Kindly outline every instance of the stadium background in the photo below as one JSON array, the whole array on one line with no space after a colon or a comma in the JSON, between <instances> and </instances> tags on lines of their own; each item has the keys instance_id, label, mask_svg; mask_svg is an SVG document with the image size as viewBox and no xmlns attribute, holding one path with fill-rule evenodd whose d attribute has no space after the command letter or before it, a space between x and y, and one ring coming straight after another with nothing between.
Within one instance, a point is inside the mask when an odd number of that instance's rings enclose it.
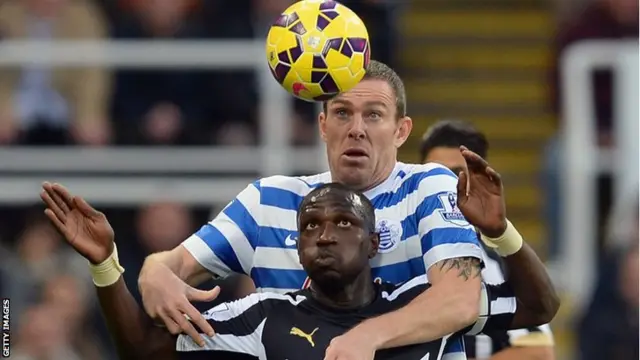
<instances>
[{"instance_id":1,"label":"stadium background","mask_svg":"<svg viewBox=\"0 0 640 360\"><path fill-rule=\"evenodd\" d=\"M262 118L270 110L260 106L259 73L252 70L189 68L167 69L84 67L63 70L16 64L13 41L110 40L262 40L274 15L287 6L289 0L99 0L4 0L0 5L0 143L5 146L0 149L0 294L12 300L12 349L15 359L43 359L114 359L114 355L102 324L84 262L63 244L44 219L37 198L39 181L63 179L108 214L116 232L127 281L136 294L136 279L142 260L149 252L172 248L204 222L231 197L234 182L287 168L292 173L311 172L323 162L287 161L294 153L320 157L314 121L315 106L304 103L291 104L294 110L287 119ZM605 39L616 43L631 38L637 66L638 8L637 0L506 1L438 0L344 0L369 26L374 58L392 65L405 78L415 132L401 151L401 160L415 162L421 133L438 118L466 118L487 134L491 144L489 160L504 176L510 218L548 264L565 298L560 313L552 325L556 335L558 359L592 359L579 351L615 339L622 346L638 347L638 257L628 248L638 243L637 176L637 136L634 151L605 157L616 145L614 133L621 123L637 127L638 75L624 73L630 80L631 92L619 92L609 70L597 71L572 116L577 117L592 107L595 115L584 119L585 129L595 129L599 156L589 148L563 163L562 129L567 99L561 96L563 72L576 70L559 65L567 47L582 40ZM596 180L582 199L597 200L597 204L574 202L571 210L584 204L598 211L582 220L585 229L565 228L561 220L570 201L561 196L566 176L582 176L573 164L596 164ZM42 18L26 15L29 8L45 13L61 25L49 29ZM208 148L232 149L215 158L229 161L207 161ZM285 133L296 150L273 143ZM593 277L575 274L593 268ZM576 233L594 228L585 239ZM131 152L131 144L150 153ZM249 146L266 146L268 150L247 150ZM628 180L616 188L618 175ZM44 51L33 56L46 58L51 54ZM208 164L224 164L228 167L209 168ZM180 153L186 147L195 153ZM194 201L204 192L204 201Z\"/></svg>"}]
</instances>

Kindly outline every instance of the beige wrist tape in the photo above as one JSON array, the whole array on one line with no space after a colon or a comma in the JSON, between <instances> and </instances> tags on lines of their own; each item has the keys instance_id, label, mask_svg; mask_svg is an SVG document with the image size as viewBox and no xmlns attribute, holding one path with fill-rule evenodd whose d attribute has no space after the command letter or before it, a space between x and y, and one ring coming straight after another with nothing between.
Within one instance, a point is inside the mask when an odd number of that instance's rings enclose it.
<instances>
[{"instance_id":1,"label":"beige wrist tape","mask_svg":"<svg viewBox=\"0 0 640 360\"><path fill-rule=\"evenodd\" d=\"M507 218L507 227L504 233L500 237L496 238L490 238L481 233L481 238L484 243L489 247L495 250L500 256L504 257L512 255L521 249L523 244L523 239L517 230Z\"/></svg>"},{"instance_id":2,"label":"beige wrist tape","mask_svg":"<svg viewBox=\"0 0 640 360\"><path fill-rule=\"evenodd\" d=\"M114 244L113 252L106 260L101 263L96 265L89 263L90 272L95 286L100 287L107 287L112 285L117 282L117 281L125 270L119 263L118 258L117 246Z\"/></svg>"}]
</instances>

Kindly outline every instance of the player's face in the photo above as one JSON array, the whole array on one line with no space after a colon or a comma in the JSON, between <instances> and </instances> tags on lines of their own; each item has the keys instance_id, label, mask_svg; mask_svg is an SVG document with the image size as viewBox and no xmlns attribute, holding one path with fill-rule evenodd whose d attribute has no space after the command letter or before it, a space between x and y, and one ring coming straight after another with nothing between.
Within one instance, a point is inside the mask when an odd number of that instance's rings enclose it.
<instances>
[{"instance_id":1,"label":"player's face","mask_svg":"<svg viewBox=\"0 0 640 360\"><path fill-rule=\"evenodd\" d=\"M455 174L459 174L462 171L466 169L466 162L459 149L454 147L436 147L428 152L426 156L423 160L423 163L434 162L442 165L452 170Z\"/></svg>"},{"instance_id":2,"label":"player's face","mask_svg":"<svg viewBox=\"0 0 640 360\"><path fill-rule=\"evenodd\" d=\"M320 113L319 124L321 136L326 144L329 163L334 180L359 190L364 190L376 185L385 180L389 175L395 165L398 149L406 140L411 130L412 124L411 119L407 117L398 119L396 111L396 96L390 85L385 80L363 80L352 90L339 95L327 103L327 113Z\"/></svg>"},{"instance_id":3,"label":"player's face","mask_svg":"<svg viewBox=\"0 0 640 360\"><path fill-rule=\"evenodd\" d=\"M320 198L301 210L299 217L299 236L298 251L301 264L313 282L320 284L325 284L339 287L350 283L367 268L368 262L377 252L378 236L365 229L364 220L352 205L344 201L339 201L329 198L325 199Z\"/></svg>"}]
</instances>

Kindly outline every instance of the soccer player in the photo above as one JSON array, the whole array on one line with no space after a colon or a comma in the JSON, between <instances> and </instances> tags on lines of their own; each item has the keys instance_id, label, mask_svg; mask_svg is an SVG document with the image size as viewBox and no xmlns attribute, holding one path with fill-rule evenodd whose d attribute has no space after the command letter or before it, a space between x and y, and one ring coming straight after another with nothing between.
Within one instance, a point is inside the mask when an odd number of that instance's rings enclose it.
<instances>
[{"instance_id":1,"label":"soccer player","mask_svg":"<svg viewBox=\"0 0 640 360\"><path fill-rule=\"evenodd\" d=\"M553 337L548 324L543 326L520 329L508 331L490 332L486 335L470 336L465 337L465 346L468 359L485 360L554 360ZM485 136L470 124L463 121L452 120L450 121L439 121L428 129L423 136L420 149L420 160L425 163L433 162L442 164L457 173L464 170L467 165L459 147L463 146L477 154L482 158L486 158L489 145ZM499 284L505 281L503 266L519 266L517 258L511 257L502 258L495 252L485 246L482 247L485 254L485 266L482 272L482 280L489 284Z\"/></svg>"},{"instance_id":2,"label":"soccer player","mask_svg":"<svg viewBox=\"0 0 640 360\"><path fill-rule=\"evenodd\" d=\"M103 312L111 333L117 339L119 354L122 359L191 359L228 358L232 353L245 355L249 359L276 359L303 360L322 359L331 340L367 318L379 315L405 306L428 288L425 275L418 276L399 286L388 283L377 284L373 281L370 260L376 256L380 241L375 229L374 205L364 196L339 183L329 183L316 188L303 199L297 217L298 238L296 248L302 266L313 280L309 288L286 294L268 292L256 293L237 301L222 304L206 312L204 316L217 332L214 336L204 338L204 346L199 346L187 335L175 336L153 324L128 291L122 278L115 252L114 233L106 218L79 197L74 197L61 186L44 185L41 196L47 207L45 213L71 246L88 260ZM526 308L519 307L506 286L483 286L480 305L481 316L474 325L464 330L474 332L503 329L514 326L527 317ZM416 360L420 359L441 360L450 335L430 342L380 351L375 354L376 359Z\"/></svg>"},{"instance_id":3,"label":"soccer player","mask_svg":"<svg viewBox=\"0 0 640 360\"><path fill-rule=\"evenodd\" d=\"M406 112L406 97L403 82L393 70L381 63L372 61L363 80L354 88L328 101L319 116L320 136L326 144L330 172L304 177L274 176L260 179L249 185L215 218L173 250L151 255L145 260L138 282L145 310L151 317L160 321L174 334L184 332L203 342L192 324L184 320L185 314L208 335L214 332L189 301L210 301L217 293L199 291L192 287L212 275L223 276L232 273L244 273L252 278L258 291L275 291L283 293L300 289L308 284L307 275L300 265L296 250L296 212L303 197L315 188L327 182L340 182L353 189L364 192L376 209L377 228L381 239L378 256L371 261L374 278L398 284L426 273L432 286L401 310L368 320L333 341L326 359L358 359L371 350L425 342L453 333L477 320L481 281L482 253L473 227L464 219L471 217L491 238L500 238L507 227L502 218L486 218L478 191L463 192L464 199L457 199L457 186L466 187L466 180L457 178L449 169L437 164L405 164L397 161L397 149L405 142L412 128L412 121ZM540 314L551 318L557 310L555 299L542 299L540 287L515 287L516 294L540 303ZM525 249L521 268L526 278L537 257ZM506 252L516 252L521 248L517 241L500 243L507 246ZM462 338L450 342L462 349ZM462 216L457 202L465 208Z\"/></svg>"}]
</instances>

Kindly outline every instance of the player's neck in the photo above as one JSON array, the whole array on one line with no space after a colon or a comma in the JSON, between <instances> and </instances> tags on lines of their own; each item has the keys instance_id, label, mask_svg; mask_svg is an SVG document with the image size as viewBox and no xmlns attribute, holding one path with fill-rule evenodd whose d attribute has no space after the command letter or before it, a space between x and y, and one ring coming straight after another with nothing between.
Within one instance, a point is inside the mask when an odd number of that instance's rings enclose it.
<instances>
[{"instance_id":1,"label":"player's neck","mask_svg":"<svg viewBox=\"0 0 640 360\"><path fill-rule=\"evenodd\" d=\"M320 284L311 282L311 288L313 296L316 300L324 305L335 308L344 309L360 308L372 302L375 296L375 290L370 269L364 271L349 284L339 289L331 288L328 286L324 287Z\"/></svg>"}]
</instances>

